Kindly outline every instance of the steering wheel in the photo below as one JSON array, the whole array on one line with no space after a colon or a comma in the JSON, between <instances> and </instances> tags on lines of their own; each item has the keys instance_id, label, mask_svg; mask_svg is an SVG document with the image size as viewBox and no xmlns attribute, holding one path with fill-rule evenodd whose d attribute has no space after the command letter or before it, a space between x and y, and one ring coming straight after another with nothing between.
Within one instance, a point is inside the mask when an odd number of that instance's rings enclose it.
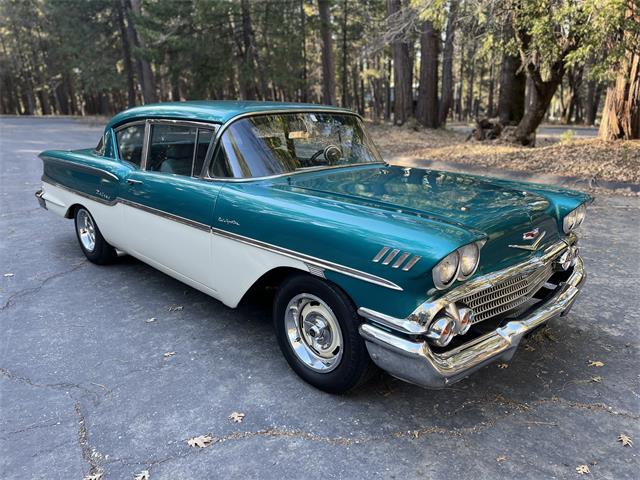
<instances>
[{"instance_id":1,"label":"steering wheel","mask_svg":"<svg viewBox=\"0 0 640 480\"><path fill-rule=\"evenodd\" d=\"M335 145L331 144L324 148L319 150L312 155L309 159L309 163L312 163L322 154L329 163L331 165L335 164L343 156L340 148Z\"/></svg>"}]
</instances>

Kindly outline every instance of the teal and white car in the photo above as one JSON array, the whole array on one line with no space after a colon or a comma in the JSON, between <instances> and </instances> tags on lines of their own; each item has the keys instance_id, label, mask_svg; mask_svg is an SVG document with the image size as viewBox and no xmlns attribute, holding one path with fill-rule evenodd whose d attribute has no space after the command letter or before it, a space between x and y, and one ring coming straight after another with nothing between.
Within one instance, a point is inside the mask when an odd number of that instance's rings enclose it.
<instances>
[{"instance_id":1,"label":"teal and white car","mask_svg":"<svg viewBox=\"0 0 640 480\"><path fill-rule=\"evenodd\" d=\"M36 194L41 206L65 218L74 219L80 247L89 260L102 265L116 259L118 252L125 252L232 307L262 286L276 286L273 310L276 335L284 356L298 376L330 393L347 391L364 381L376 365L399 378L429 388L447 387L490 362L510 360L524 335L570 310L585 277L575 231L583 221L590 196L566 189L385 164L359 116L345 109L299 104L251 102L200 101L151 105L123 111L108 123L96 148L70 151L51 150L40 153L44 167L41 188Z\"/></svg>"}]
</instances>

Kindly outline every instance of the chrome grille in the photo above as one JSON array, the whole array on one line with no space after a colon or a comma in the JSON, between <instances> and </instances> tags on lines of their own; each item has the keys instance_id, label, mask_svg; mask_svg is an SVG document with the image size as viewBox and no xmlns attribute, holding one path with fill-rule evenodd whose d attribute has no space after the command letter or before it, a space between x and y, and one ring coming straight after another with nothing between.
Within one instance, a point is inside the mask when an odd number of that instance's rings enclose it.
<instances>
[{"instance_id":1,"label":"chrome grille","mask_svg":"<svg viewBox=\"0 0 640 480\"><path fill-rule=\"evenodd\" d=\"M497 284L462 298L459 300L471 307L475 313L475 323L485 320L510 311L516 308L532 298L535 293L553 274L552 264L548 264L535 270L518 274Z\"/></svg>"}]
</instances>

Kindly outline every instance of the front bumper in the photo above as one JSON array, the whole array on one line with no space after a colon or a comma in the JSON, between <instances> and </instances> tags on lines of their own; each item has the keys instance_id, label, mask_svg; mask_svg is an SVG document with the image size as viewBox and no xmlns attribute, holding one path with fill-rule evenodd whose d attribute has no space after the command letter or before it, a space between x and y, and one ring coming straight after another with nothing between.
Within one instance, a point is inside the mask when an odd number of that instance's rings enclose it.
<instances>
[{"instance_id":1,"label":"front bumper","mask_svg":"<svg viewBox=\"0 0 640 480\"><path fill-rule=\"evenodd\" d=\"M506 361L511 359L524 335L553 318L566 314L575 300L586 277L582 259L577 255L573 271L564 283L560 284L552 296L521 316L510 321L504 326L450 351L440 354L433 352L426 340L407 338L406 333L418 333L424 329L412 319L396 320L396 329L389 328L389 317L381 316L386 328L374 323L365 323L360 326L360 334L365 340L371 358L378 366L392 375L409 382L428 388L443 388L465 378L473 372L488 364L499 360ZM372 318L370 310L365 317ZM406 335L392 333L395 331L401 332ZM414 332L406 332L411 328Z\"/></svg>"}]
</instances>

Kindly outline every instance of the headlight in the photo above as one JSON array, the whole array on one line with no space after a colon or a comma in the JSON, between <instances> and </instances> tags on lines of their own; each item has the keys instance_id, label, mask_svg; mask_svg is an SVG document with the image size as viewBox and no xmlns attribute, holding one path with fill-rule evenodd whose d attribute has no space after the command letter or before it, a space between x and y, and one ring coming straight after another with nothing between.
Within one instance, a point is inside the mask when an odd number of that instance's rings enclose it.
<instances>
[{"instance_id":1,"label":"headlight","mask_svg":"<svg viewBox=\"0 0 640 480\"><path fill-rule=\"evenodd\" d=\"M578 207L570 212L564 217L563 222L563 227L564 233L569 233L580 226L584 220L586 215L586 206L587 205L583 204Z\"/></svg>"},{"instance_id":2,"label":"headlight","mask_svg":"<svg viewBox=\"0 0 640 480\"><path fill-rule=\"evenodd\" d=\"M458 250L460 258L460 269L458 279L463 280L473 274L478 266L480 253L479 247L477 243L474 243L463 246Z\"/></svg>"},{"instance_id":3,"label":"headlight","mask_svg":"<svg viewBox=\"0 0 640 480\"><path fill-rule=\"evenodd\" d=\"M455 279L458 273L459 265L459 254L457 249L442 260L433 268L432 273L434 284L438 289L443 289L449 286Z\"/></svg>"}]
</instances>

